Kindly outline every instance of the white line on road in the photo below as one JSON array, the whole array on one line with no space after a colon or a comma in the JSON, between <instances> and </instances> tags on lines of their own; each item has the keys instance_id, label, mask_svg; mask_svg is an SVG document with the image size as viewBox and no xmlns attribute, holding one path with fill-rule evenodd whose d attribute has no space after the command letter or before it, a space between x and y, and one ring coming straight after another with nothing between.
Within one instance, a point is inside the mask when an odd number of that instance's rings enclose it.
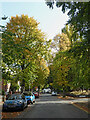
<instances>
[{"instance_id":1,"label":"white line on road","mask_svg":"<svg viewBox=\"0 0 90 120\"><path fill-rule=\"evenodd\" d=\"M76 100L69 100L57 101L36 101L36 104L48 104L53 103L54 104L59 103L66 104L64 103L69 104L77 102L88 102L89 99L78 99Z\"/></svg>"}]
</instances>

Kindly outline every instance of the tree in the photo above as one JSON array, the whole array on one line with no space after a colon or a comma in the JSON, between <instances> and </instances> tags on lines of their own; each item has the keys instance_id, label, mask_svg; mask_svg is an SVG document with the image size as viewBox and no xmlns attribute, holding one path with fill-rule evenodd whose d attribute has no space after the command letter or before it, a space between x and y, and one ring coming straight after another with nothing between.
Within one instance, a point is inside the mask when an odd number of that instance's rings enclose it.
<instances>
[{"instance_id":1,"label":"tree","mask_svg":"<svg viewBox=\"0 0 90 120\"><path fill-rule=\"evenodd\" d=\"M72 57L72 64L70 70L68 74L68 79L72 79L71 80L70 84L72 84L72 88L75 89L83 89L81 90L86 89L86 91L89 87L89 77L88 75L89 69L88 65L89 67L89 63L88 54L87 56L88 52L84 49L83 50L83 46L84 42L83 44L78 42L76 43L75 44L75 45L72 49L68 51L67 55L69 56L67 57ZM85 45L84 47L86 47Z\"/></svg>"},{"instance_id":2,"label":"tree","mask_svg":"<svg viewBox=\"0 0 90 120\"><path fill-rule=\"evenodd\" d=\"M60 86L64 91L66 85L67 86L68 86L67 73L68 75L69 67L68 60L66 55L65 52L66 51L70 50L70 47L71 43L69 39L66 34L62 33L63 34L57 34L52 41L51 45L51 49L52 47L55 51L56 49L55 53L56 55L53 60L52 65L48 66L50 67L50 71L49 80L51 81L50 84L53 88L57 89L58 88L59 90ZM63 85L63 89L62 87Z\"/></svg>"},{"instance_id":3,"label":"tree","mask_svg":"<svg viewBox=\"0 0 90 120\"><path fill-rule=\"evenodd\" d=\"M88 39L89 37L89 33L88 35L89 31L88 29L89 27L89 17L90 17L88 13L89 13L89 8L90 2L71 2L73 1L69 2L58 2L58 0L56 0L56 6L58 7L62 7L62 10L64 14L67 10L68 11L67 14L69 17L68 24L69 24L73 25L77 33L78 31L82 37L83 34L84 37ZM51 8L53 8L54 2L55 4L54 0L52 0L48 2L48 0L45 0L48 7L49 6Z\"/></svg>"},{"instance_id":4,"label":"tree","mask_svg":"<svg viewBox=\"0 0 90 120\"><path fill-rule=\"evenodd\" d=\"M69 79L69 84L71 84L73 90L74 89L83 89L81 88L88 89L89 87L89 83L88 79L89 77L87 73L89 72L89 49L89 29L88 29L90 24L89 21L89 17L90 17L88 13L89 13L89 8L90 2L60 2L56 1L56 6L58 7L62 7L62 10L64 14L67 10L67 15L69 16L69 20L67 21L66 25L62 30L63 33L67 34L68 37L71 42L71 47L67 52L66 57L71 58L72 58L71 67L70 65L70 70L68 72L67 79ZM55 4L54 0L50 0L49 2L46 0L46 4L51 8L53 8L54 2Z\"/></svg>"},{"instance_id":5,"label":"tree","mask_svg":"<svg viewBox=\"0 0 90 120\"><path fill-rule=\"evenodd\" d=\"M79 40L80 41L82 41L82 37L80 37L80 35L74 31L74 26L70 25L64 25L66 26L62 29L62 33L66 34L71 44L71 48L73 46L75 42Z\"/></svg>"},{"instance_id":6,"label":"tree","mask_svg":"<svg viewBox=\"0 0 90 120\"><path fill-rule=\"evenodd\" d=\"M53 52L52 53L55 57L55 53L56 55L59 51L63 51L71 49L70 48L71 43L67 35L63 33L61 34L57 34L53 39L50 46Z\"/></svg>"},{"instance_id":7,"label":"tree","mask_svg":"<svg viewBox=\"0 0 90 120\"><path fill-rule=\"evenodd\" d=\"M62 11L64 14L67 10L67 14L69 17L69 19L66 24L70 24L70 26L73 26L74 34L72 35L77 36L77 32L78 34L84 43L86 47L86 49L83 45L83 50L88 49L88 57L90 52L89 45L89 29L88 29L90 25L89 20L90 19L89 10L90 2L60 2L56 1L56 6L58 7L62 7ZM47 7L48 6L51 8L53 8L54 2L55 4L54 0L50 0L48 3L48 0L46 0Z\"/></svg>"},{"instance_id":8,"label":"tree","mask_svg":"<svg viewBox=\"0 0 90 120\"><path fill-rule=\"evenodd\" d=\"M36 61L37 67L37 71L36 75L37 73L37 78L35 79L34 84L36 86L40 89L40 87L44 86L46 84L47 78L49 75L49 69L45 60L45 59L39 56L38 57Z\"/></svg>"},{"instance_id":9,"label":"tree","mask_svg":"<svg viewBox=\"0 0 90 120\"><path fill-rule=\"evenodd\" d=\"M35 73L30 68L31 66L35 66L35 61L38 55L42 55L41 56L46 58L47 56L48 48L48 44L49 44L46 40L44 33L43 34L39 28L38 30L38 24L36 20L35 21L33 17L30 17L30 18L26 15L22 15L20 16L16 15L16 17L11 17L10 21L7 24L5 32L2 35L2 45L3 57L3 61L11 70L12 68L15 73L17 77L18 74L19 78L17 79L21 79L22 92L24 90L25 86L25 81L27 81L27 79L26 78L31 78L30 74L29 76L27 77L26 76L26 70L28 74L32 73L30 72L32 71L34 75ZM33 68L37 69L34 67L33 67Z\"/></svg>"}]
</instances>

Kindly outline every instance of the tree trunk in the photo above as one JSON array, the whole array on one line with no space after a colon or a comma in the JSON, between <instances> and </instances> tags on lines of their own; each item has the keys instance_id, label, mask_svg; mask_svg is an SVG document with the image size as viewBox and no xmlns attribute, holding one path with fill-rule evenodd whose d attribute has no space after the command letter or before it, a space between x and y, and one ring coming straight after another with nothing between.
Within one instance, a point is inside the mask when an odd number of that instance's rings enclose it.
<instances>
[{"instance_id":1,"label":"tree trunk","mask_svg":"<svg viewBox=\"0 0 90 120\"><path fill-rule=\"evenodd\" d=\"M38 87L38 96L40 92L40 84Z\"/></svg>"},{"instance_id":2,"label":"tree trunk","mask_svg":"<svg viewBox=\"0 0 90 120\"><path fill-rule=\"evenodd\" d=\"M21 88L21 92L22 94L25 90L25 82L24 78L22 78ZM21 64L22 72L24 72L23 70L25 69L25 61L24 63L25 58L23 54L22 60L23 58L23 63ZM24 74L25 73L23 73L23 74ZM22 77L23 77L23 76L22 75Z\"/></svg>"}]
</instances>

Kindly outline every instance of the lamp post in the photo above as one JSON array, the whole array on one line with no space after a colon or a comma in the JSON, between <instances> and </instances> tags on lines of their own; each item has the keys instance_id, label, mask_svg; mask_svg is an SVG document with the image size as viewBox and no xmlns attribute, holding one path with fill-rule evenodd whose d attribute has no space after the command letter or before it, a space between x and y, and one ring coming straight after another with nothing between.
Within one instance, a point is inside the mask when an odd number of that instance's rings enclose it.
<instances>
[{"instance_id":1,"label":"lamp post","mask_svg":"<svg viewBox=\"0 0 90 120\"><path fill-rule=\"evenodd\" d=\"M4 20L4 21L9 17L7 16L6 18L5 14L3 18L2 16L0 20ZM5 28L5 26L1 25L0 24L0 29L1 27L0 31L3 32L3 28ZM1 33L0 32L0 34L1 34Z\"/></svg>"},{"instance_id":2,"label":"lamp post","mask_svg":"<svg viewBox=\"0 0 90 120\"><path fill-rule=\"evenodd\" d=\"M5 26L1 25L0 26L0 67L2 68L1 62L2 54L2 42L1 44L2 38L3 28L5 28ZM0 82L2 82L2 70L0 68ZM4 14L4 17L1 17L0 20L5 20L9 17L7 15L7 18ZM2 84L0 84L0 94L2 90L1 87L2 89ZM5 97L4 95L5 95L4 93L2 99L3 98L2 100L4 101Z\"/></svg>"},{"instance_id":3,"label":"lamp post","mask_svg":"<svg viewBox=\"0 0 90 120\"><path fill-rule=\"evenodd\" d=\"M7 18L4 14L4 17L1 17L2 20L6 20L8 17L7 15Z\"/></svg>"}]
</instances>

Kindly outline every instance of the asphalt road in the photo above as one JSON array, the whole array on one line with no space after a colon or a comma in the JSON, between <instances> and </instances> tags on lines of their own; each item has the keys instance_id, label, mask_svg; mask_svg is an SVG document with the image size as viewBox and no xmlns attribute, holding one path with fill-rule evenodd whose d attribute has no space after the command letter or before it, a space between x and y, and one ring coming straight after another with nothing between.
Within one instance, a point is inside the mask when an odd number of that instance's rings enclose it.
<instances>
[{"instance_id":1,"label":"asphalt road","mask_svg":"<svg viewBox=\"0 0 90 120\"><path fill-rule=\"evenodd\" d=\"M57 98L57 96L52 96L49 94L43 94L45 95L41 95L40 98L36 99L36 103L32 105L29 105L27 109L26 109L18 116L16 117L19 118L88 118L88 114L82 110L76 107L71 104L71 101L68 100L67 102L64 100Z\"/></svg>"}]
</instances>

